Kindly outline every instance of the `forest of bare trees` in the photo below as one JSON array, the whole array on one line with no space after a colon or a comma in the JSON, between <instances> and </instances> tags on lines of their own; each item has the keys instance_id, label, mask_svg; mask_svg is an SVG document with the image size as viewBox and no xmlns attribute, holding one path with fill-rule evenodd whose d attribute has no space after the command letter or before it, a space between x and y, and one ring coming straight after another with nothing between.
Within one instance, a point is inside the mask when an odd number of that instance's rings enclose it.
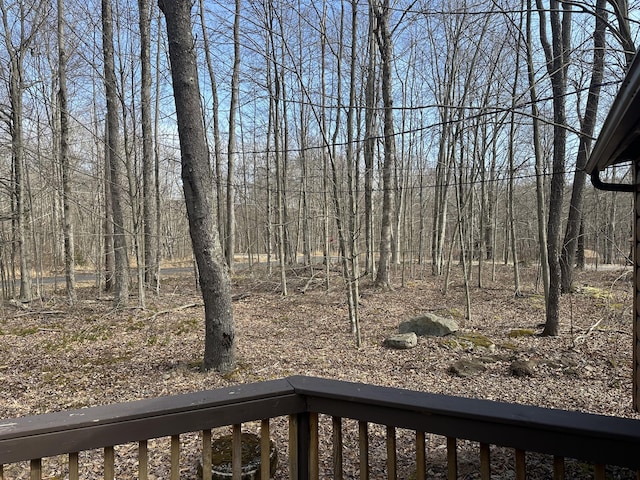
<instances>
[{"instance_id":1,"label":"forest of bare trees","mask_svg":"<svg viewBox=\"0 0 640 480\"><path fill-rule=\"evenodd\" d=\"M278 277L282 294L287 295L288 267L295 264L342 270L353 332L358 333L358 284L366 279L386 289L395 286L393 273L441 275L444 292L452 269L463 269L466 286L489 282L497 264L513 265L514 295L520 295L519 266L539 265L540 290L547 295L547 335L558 335L558 296L570 290L575 266L628 262L631 197L596 191L586 182L583 168L596 135L636 48L639 5L622 0L495 0L491 2L391 0L240 0L225 2L199 0L191 10L198 82L209 165L211 209L227 265L262 266ZM42 278L63 273L68 301L75 302L75 272L82 268L97 273L98 288L114 292L116 307L162 289L162 263L193 258L181 178L181 163L165 19L156 3L145 0L56 0L0 0L0 282L3 297L29 301L44 295ZM628 172L620 166L607 173L620 181Z\"/></svg>"}]
</instances>

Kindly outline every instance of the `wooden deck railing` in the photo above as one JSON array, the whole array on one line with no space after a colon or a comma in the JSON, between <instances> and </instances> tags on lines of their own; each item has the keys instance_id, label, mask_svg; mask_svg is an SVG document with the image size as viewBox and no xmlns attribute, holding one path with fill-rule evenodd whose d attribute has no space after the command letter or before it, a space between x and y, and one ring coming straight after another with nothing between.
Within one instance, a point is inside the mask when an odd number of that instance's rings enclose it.
<instances>
[{"instance_id":1,"label":"wooden deck railing","mask_svg":"<svg viewBox=\"0 0 640 480\"><path fill-rule=\"evenodd\" d=\"M289 418L288 479L342 478L344 458L343 419L352 419L357 424L356 441L359 478L369 478L369 464L373 460L370 448L370 425L384 426L386 449L385 478L397 478L396 429L407 429L415 432L412 442L413 474L418 479L425 479L433 458L427 454L425 434L441 436L446 446L446 466L448 479L456 479L458 474L458 442L474 441L478 446L478 471L482 479L490 479L492 466L490 445L512 448L517 479L527 478L527 451L551 455L553 478L564 478L564 457L592 463L595 479L605 479L605 465L621 466L636 473L640 468L640 421L512 404L455 397L309 377L296 376L285 379L200 392L0 421L0 480L10 478L8 465L26 461L27 478L38 479L42 477L42 464L50 457L65 455L64 477L72 479L87 478L79 473L81 465L79 452L102 449L100 475L113 480L117 464L113 447L137 442L137 478L147 479L149 440L170 437L170 479L180 479L180 434L198 431L204 478L211 478L211 429L223 426L233 426L234 450L239 452L241 425L246 422L260 421L263 460L269 456L270 418L285 417ZM330 430L331 447L329 458L321 458L327 451L319 446L320 431ZM234 478L240 478L240 457L236 454L234 462ZM268 478L268 469L262 469L262 478ZM321 473L320 464L331 466Z\"/></svg>"}]
</instances>

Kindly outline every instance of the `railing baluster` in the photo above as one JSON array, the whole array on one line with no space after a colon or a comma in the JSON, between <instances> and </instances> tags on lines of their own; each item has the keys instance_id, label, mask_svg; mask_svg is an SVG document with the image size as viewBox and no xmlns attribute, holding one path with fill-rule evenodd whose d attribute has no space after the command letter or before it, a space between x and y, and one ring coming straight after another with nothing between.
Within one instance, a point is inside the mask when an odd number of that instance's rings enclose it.
<instances>
[{"instance_id":1,"label":"railing baluster","mask_svg":"<svg viewBox=\"0 0 640 480\"><path fill-rule=\"evenodd\" d=\"M594 466L594 479L597 480L606 480L606 469L604 464L597 464L595 465Z\"/></svg>"},{"instance_id":2,"label":"railing baluster","mask_svg":"<svg viewBox=\"0 0 640 480\"><path fill-rule=\"evenodd\" d=\"M490 480L491 476L490 451L490 445L485 443L480 443L480 466L481 480Z\"/></svg>"},{"instance_id":3,"label":"railing baluster","mask_svg":"<svg viewBox=\"0 0 640 480\"><path fill-rule=\"evenodd\" d=\"M30 480L41 480L42 476L42 460L40 459L32 459L30 462Z\"/></svg>"},{"instance_id":4,"label":"railing baluster","mask_svg":"<svg viewBox=\"0 0 640 480\"><path fill-rule=\"evenodd\" d=\"M333 452L333 478L342 480L343 475L343 447L342 424L342 417L332 417Z\"/></svg>"},{"instance_id":5,"label":"railing baluster","mask_svg":"<svg viewBox=\"0 0 640 480\"><path fill-rule=\"evenodd\" d=\"M242 472L242 431L241 424L234 424L232 428L232 480L241 480Z\"/></svg>"},{"instance_id":6,"label":"railing baluster","mask_svg":"<svg viewBox=\"0 0 640 480\"><path fill-rule=\"evenodd\" d=\"M318 414L314 412L309 413L310 440L309 451L309 478L312 480L319 480L319 451L318 428Z\"/></svg>"},{"instance_id":7,"label":"railing baluster","mask_svg":"<svg viewBox=\"0 0 640 480\"><path fill-rule=\"evenodd\" d=\"M387 436L386 440L387 448L387 470L388 474L387 478L394 480L397 478L397 473L396 468L397 464L396 451L396 432L395 427L387 426Z\"/></svg>"},{"instance_id":8,"label":"railing baluster","mask_svg":"<svg viewBox=\"0 0 640 480\"><path fill-rule=\"evenodd\" d=\"M180 476L179 474L180 454L180 439L179 435L172 435L171 438L170 455L171 461L171 465L170 480L179 480Z\"/></svg>"},{"instance_id":9,"label":"railing baluster","mask_svg":"<svg viewBox=\"0 0 640 480\"><path fill-rule=\"evenodd\" d=\"M271 467L270 463L271 459L270 456L271 452L270 439L270 421L268 418L262 420L261 423L260 435L261 441L261 480L269 480L271 475L270 474ZM202 477L207 479L210 477Z\"/></svg>"},{"instance_id":10,"label":"railing baluster","mask_svg":"<svg viewBox=\"0 0 640 480\"><path fill-rule=\"evenodd\" d=\"M457 439L454 437L447 437L447 469L448 473L447 476L448 480L457 480Z\"/></svg>"},{"instance_id":11,"label":"railing baluster","mask_svg":"<svg viewBox=\"0 0 640 480\"><path fill-rule=\"evenodd\" d=\"M148 442L145 440L143 440L138 442L138 476L139 480L147 480L148 476Z\"/></svg>"},{"instance_id":12,"label":"railing baluster","mask_svg":"<svg viewBox=\"0 0 640 480\"><path fill-rule=\"evenodd\" d=\"M309 413L302 413L289 416L289 456L290 462L289 467L291 480L298 479L307 479L309 475L309 452L310 446L309 417Z\"/></svg>"},{"instance_id":13,"label":"railing baluster","mask_svg":"<svg viewBox=\"0 0 640 480\"><path fill-rule=\"evenodd\" d=\"M69 453L69 480L79 480L79 452Z\"/></svg>"},{"instance_id":14,"label":"railing baluster","mask_svg":"<svg viewBox=\"0 0 640 480\"><path fill-rule=\"evenodd\" d=\"M359 421L359 442L360 464L360 480L369 480L369 457L368 434L368 425L366 421Z\"/></svg>"},{"instance_id":15,"label":"railing baluster","mask_svg":"<svg viewBox=\"0 0 640 480\"><path fill-rule=\"evenodd\" d=\"M211 430L207 429L202 431L202 478L207 480L212 477L212 434Z\"/></svg>"},{"instance_id":16,"label":"railing baluster","mask_svg":"<svg viewBox=\"0 0 640 480\"><path fill-rule=\"evenodd\" d=\"M564 457L558 456L554 456L553 461L553 480L565 480L565 466Z\"/></svg>"},{"instance_id":17,"label":"railing baluster","mask_svg":"<svg viewBox=\"0 0 640 480\"><path fill-rule=\"evenodd\" d=\"M294 480L299 478L298 471L298 439L297 424L298 422L297 415L289 415L289 471L290 479Z\"/></svg>"},{"instance_id":18,"label":"railing baluster","mask_svg":"<svg viewBox=\"0 0 640 480\"><path fill-rule=\"evenodd\" d=\"M114 468L115 460L114 446L109 446L104 448L104 480L114 480L115 474L115 466Z\"/></svg>"},{"instance_id":19,"label":"railing baluster","mask_svg":"<svg viewBox=\"0 0 640 480\"><path fill-rule=\"evenodd\" d=\"M526 480L526 451L519 449L515 449L515 458L516 480Z\"/></svg>"},{"instance_id":20,"label":"railing baluster","mask_svg":"<svg viewBox=\"0 0 640 480\"><path fill-rule=\"evenodd\" d=\"M426 458L425 449L426 445L425 438L425 433L421 431L416 431L416 480L426 480Z\"/></svg>"}]
</instances>

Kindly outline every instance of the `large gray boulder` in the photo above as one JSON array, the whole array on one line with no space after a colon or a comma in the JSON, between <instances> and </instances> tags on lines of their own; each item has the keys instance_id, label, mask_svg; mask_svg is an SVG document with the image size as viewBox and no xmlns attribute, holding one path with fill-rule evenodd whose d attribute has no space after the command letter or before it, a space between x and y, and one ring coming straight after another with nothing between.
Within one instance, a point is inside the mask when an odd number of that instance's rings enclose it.
<instances>
[{"instance_id":1,"label":"large gray boulder","mask_svg":"<svg viewBox=\"0 0 640 480\"><path fill-rule=\"evenodd\" d=\"M454 333L459 329L458 324L453 320L428 313L402 322L399 324L399 332L402 333L414 332L417 336L435 336L439 337L448 335Z\"/></svg>"}]
</instances>

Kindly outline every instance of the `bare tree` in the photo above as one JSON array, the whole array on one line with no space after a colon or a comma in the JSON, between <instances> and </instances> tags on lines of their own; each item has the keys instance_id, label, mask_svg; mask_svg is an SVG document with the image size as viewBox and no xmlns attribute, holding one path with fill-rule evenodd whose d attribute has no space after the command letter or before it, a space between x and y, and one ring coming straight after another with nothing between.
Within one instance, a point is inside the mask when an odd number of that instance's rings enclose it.
<instances>
[{"instance_id":1,"label":"bare tree","mask_svg":"<svg viewBox=\"0 0 640 480\"><path fill-rule=\"evenodd\" d=\"M108 165L113 229L113 242L115 262L115 276L114 307L121 308L128 306L129 288L129 266L124 218L121 202L122 204L122 160L119 154L119 136L118 97L116 89L116 83L113 38L113 18L110 0L102 0L102 28L104 63L104 78L106 94L107 114L107 136L105 161Z\"/></svg>"},{"instance_id":2,"label":"bare tree","mask_svg":"<svg viewBox=\"0 0 640 480\"><path fill-rule=\"evenodd\" d=\"M532 125L534 154L535 158L537 221L538 243L541 270L541 274L545 299L545 305L548 301L549 295L549 267L548 254L547 250L546 211L544 172L539 116L537 101L537 94L535 72L533 61L532 30L532 15L531 0L527 0L526 29L527 75L531 103Z\"/></svg>"},{"instance_id":3,"label":"bare tree","mask_svg":"<svg viewBox=\"0 0 640 480\"><path fill-rule=\"evenodd\" d=\"M235 204L235 174L237 141L236 140L236 117L238 108L240 65L240 24L241 0L235 0L235 9L233 31L233 37L234 51L231 90L231 97L229 109L229 125L227 174L226 211L227 218L226 239L226 247L225 252L227 264L230 270L233 270L234 252L236 237Z\"/></svg>"},{"instance_id":4,"label":"bare tree","mask_svg":"<svg viewBox=\"0 0 640 480\"><path fill-rule=\"evenodd\" d=\"M561 276L561 289L564 294L570 292L572 283L573 271L576 259L576 252L583 215L582 208L586 175L584 171L591 147L591 143L597 116L597 112L604 71L604 64L607 16L606 8L606 0L598 0L595 9L595 28L593 36L593 59L591 76L584 116L580 122L581 131L580 138L568 217L560 260Z\"/></svg>"},{"instance_id":5,"label":"bare tree","mask_svg":"<svg viewBox=\"0 0 640 480\"><path fill-rule=\"evenodd\" d=\"M390 288L390 273L392 233L392 220L394 204L393 180L392 176L395 159L395 141L393 113L392 78L393 47L389 22L391 10L389 0L383 0L381 4L376 0L372 0L373 7L370 11L375 15L376 23L376 37L381 59L382 94L384 109L384 160L382 169L383 193L382 219L380 239L380 254L375 282L377 286Z\"/></svg>"},{"instance_id":6,"label":"bare tree","mask_svg":"<svg viewBox=\"0 0 640 480\"><path fill-rule=\"evenodd\" d=\"M151 99L151 86L150 31L151 17L149 0L138 0L140 40L141 86L140 94L141 98L140 106L141 114L142 143L143 221L144 278L145 284L157 290L159 282L159 274L158 269L159 263L157 258L159 254L155 240L156 230L156 224L159 220L156 215L154 190L155 184L153 141L153 133L151 119L152 106Z\"/></svg>"},{"instance_id":7,"label":"bare tree","mask_svg":"<svg viewBox=\"0 0 640 480\"><path fill-rule=\"evenodd\" d=\"M9 128L11 136L12 170L12 192L15 208L12 220L15 230L15 238L19 251L20 291L19 295L22 301L32 301L31 270L27 230L29 225L25 171L25 148L23 127L24 123L23 100L25 86L24 77L24 60L30 49L43 17L44 2L20 2L16 7L15 11L5 4L4 0L0 0L0 13L2 20L4 43L9 59L9 89L10 111L8 115ZM15 25L9 23L15 21Z\"/></svg>"},{"instance_id":8,"label":"bare tree","mask_svg":"<svg viewBox=\"0 0 640 480\"><path fill-rule=\"evenodd\" d=\"M209 33L207 27L205 12L205 0L199 0L199 13L202 32L203 47L210 83L212 102L213 132L214 152L213 150L214 162L215 184L215 203L219 235L223 237L223 206L222 202L223 190L221 167L222 159L222 143L219 123L220 123L218 90L215 70L211 53L211 47Z\"/></svg>"},{"instance_id":9,"label":"bare tree","mask_svg":"<svg viewBox=\"0 0 640 480\"><path fill-rule=\"evenodd\" d=\"M546 12L541 0L536 0L539 17L540 38L545 55L547 70L550 78L553 95L553 161L547 229L547 244L550 280L546 311L546 321L543 335L558 336L559 330L560 276L560 250L559 246L565 178L566 132L566 100L567 70L570 63L571 23L572 5L558 0L549 0L549 14L551 29L551 44L547 37Z\"/></svg>"},{"instance_id":10,"label":"bare tree","mask_svg":"<svg viewBox=\"0 0 640 480\"><path fill-rule=\"evenodd\" d=\"M165 16L181 153L183 186L189 222L189 229L198 268L199 278L205 309L205 346L203 370L231 371L235 365L235 335L229 273L224 259L213 212L212 191L213 180L205 136L193 36L190 13L192 0L160 0L159 5Z\"/></svg>"},{"instance_id":11,"label":"bare tree","mask_svg":"<svg viewBox=\"0 0 640 480\"><path fill-rule=\"evenodd\" d=\"M74 304L77 300L75 284L75 263L74 232L71 214L71 188L69 150L69 113L67 109L67 90L66 81L67 59L64 28L65 21L64 6L64 0L57 0L57 23L58 29L57 33L58 47L58 74L59 90L58 95L60 123L59 142L59 152L62 180L63 220L64 252L65 278L67 290L67 296L70 304Z\"/></svg>"}]
</instances>

